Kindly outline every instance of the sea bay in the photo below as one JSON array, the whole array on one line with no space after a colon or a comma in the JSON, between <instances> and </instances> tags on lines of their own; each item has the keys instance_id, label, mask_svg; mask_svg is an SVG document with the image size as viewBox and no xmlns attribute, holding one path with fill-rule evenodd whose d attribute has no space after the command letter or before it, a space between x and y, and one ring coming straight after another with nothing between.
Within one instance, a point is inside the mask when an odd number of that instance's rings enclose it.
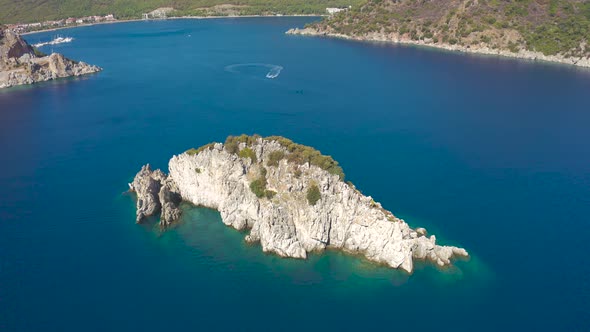
<instances>
[{"instance_id":1,"label":"sea bay","mask_svg":"<svg viewBox=\"0 0 590 332\"><path fill-rule=\"evenodd\" d=\"M333 329L498 330L586 330L590 323L590 271L585 240L589 235L590 192L589 111L590 71L559 65L449 53L417 48L285 35L287 29L305 24L315 18L278 18L146 21L93 26L27 35L29 43L48 41L58 34L75 38L71 43L43 47L105 68L97 75L0 90L0 330L14 331L210 329L263 330ZM421 264L412 276L336 252L318 253L306 261L278 258L244 242L244 234L224 226L215 211L187 206L182 225L164 234L134 223L134 200L125 192L133 176L145 162L166 169L169 158L188 149L241 133L285 136L335 157L355 186L415 227L423 226L438 236L440 243L463 245L473 257L444 270Z\"/></svg>"}]
</instances>

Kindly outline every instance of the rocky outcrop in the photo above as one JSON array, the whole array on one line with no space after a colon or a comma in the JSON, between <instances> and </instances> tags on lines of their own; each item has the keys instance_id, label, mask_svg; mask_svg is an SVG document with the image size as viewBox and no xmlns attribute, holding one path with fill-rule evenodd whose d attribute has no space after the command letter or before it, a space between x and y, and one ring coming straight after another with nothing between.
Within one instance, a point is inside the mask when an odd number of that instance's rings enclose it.
<instances>
[{"instance_id":1,"label":"rocky outcrop","mask_svg":"<svg viewBox=\"0 0 590 332\"><path fill-rule=\"evenodd\" d=\"M161 203L161 211L160 226L163 228L167 228L179 219L182 213L178 205L182 202L182 198L176 185L172 179L169 178L162 182L161 188L158 194L158 197Z\"/></svg>"},{"instance_id":2,"label":"rocky outcrop","mask_svg":"<svg viewBox=\"0 0 590 332\"><path fill-rule=\"evenodd\" d=\"M12 61L21 57L25 55L34 55L34 51L32 47L16 34L12 33L8 30L0 30L0 37L2 48L2 52L0 52L0 66L5 63Z\"/></svg>"},{"instance_id":3,"label":"rocky outcrop","mask_svg":"<svg viewBox=\"0 0 590 332\"><path fill-rule=\"evenodd\" d=\"M369 196L364 196L352 185L344 182L340 176L321 167L328 163L304 161L293 158L293 149L288 149L282 140L256 138L247 142L241 142L235 149L219 143L175 156L169 161L169 177L158 170L153 171L147 166L143 167L130 186L138 195L137 209L138 221L146 216L156 214L160 207L170 203L162 188L167 181L171 181L171 191L192 204L217 209L224 223L238 230L251 229L245 240L252 242L259 242L264 252L271 252L283 257L306 258L309 252L331 248L362 255L373 261L412 272L415 259L429 260L440 266L449 265L454 257L468 255L463 248L437 245L435 235L427 237L424 229L413 230L402 220L383 208ZM312 202L309 198L309 188L316 185L320 193L319 200ZM179 215L166 214L166 209L162 209L161 220L168 224ZM264 195L259 194L252 184L255 180L265 184Z\"/></svg>"},{"instance_id":4,"label":"rocky outcrop","mask_svg":"<svg viewBox=\"0 0 590 332\"><path fill-rule=\"evenodd\" d=\"M56 53L46 56L41 56L36 54L35 50L18 35L9 30L2 30L0 33L0 89L17 85L28 84L67 77L84 75L97 72L101 70L101 68L81 62L77 62L66 58L63 55Z\"/></svg>"},{"instance_id":5,"label":"rocky outcrop","mask_svg":"<svg viewBox=\"0 0 590 332\"><path fill-rule=\"evenodd\" d=\"M165 174L159 170L152 171L149 164L142 167L140 171L135 177L133 182L129 184L130 191L135 192L137 196L136 210L136 222L140 223L147 217L159 214L161 215L160 225L162 229L167 227L180 218L181 212L179 205L182 199L174 182Z\"/></svg>"}]
</instances>

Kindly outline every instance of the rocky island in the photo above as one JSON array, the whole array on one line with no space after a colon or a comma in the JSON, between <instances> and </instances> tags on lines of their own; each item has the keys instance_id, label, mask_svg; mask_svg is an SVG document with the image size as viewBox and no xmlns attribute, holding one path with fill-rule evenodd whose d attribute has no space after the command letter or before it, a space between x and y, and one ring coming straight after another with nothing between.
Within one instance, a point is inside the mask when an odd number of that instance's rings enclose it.
<instances>
[{"instance_id":1,"label":"rocky island","mask_svg":"<svg viewBox=\"0 0 590 332\"><path fill-rule=\"evenodd\" d=\"M251 136L242 135L237 137L228 137L225 143L213 143L173 156L169 163L169 175L153 169L148 165L143 166L129 185L131 191L137 194L137 222L141 223L149 216L160 215L159 227L165 229L177 222L182 214L179 205L183 200L193 204L218 210L225 224L239 230L250 229L245 241L260 243L264 252L271 252L280 256L305 259L309 252L330 249L340 249L349 253L362 255L372 261L412 273L415 259L430 261L440 266L450 265L453 258L469 256L466 250L457 247L437 245L435 235L427 236L424 228L411 229L405 221L396 217L371 198L362 194L352 183L344 181L344 173L336 161L314 149L277 136L263 138L257 135Z\"/></svg>"},{"instance_id":2,"label":"rocky island","mask_svg":"<svg viewBox=\"0 0 590 332\"><path fill-rule=\"evenodd\" d=\"M0 28L0 88L5 88L17 85L29 84L61 78L74 76L78 76L98 72L102 68L82 62L78 62L68 59L61 54L55 53L48 55L42 54L35 49L24 40L17 34L7 29Z\"/></svg>"}]
</instances>

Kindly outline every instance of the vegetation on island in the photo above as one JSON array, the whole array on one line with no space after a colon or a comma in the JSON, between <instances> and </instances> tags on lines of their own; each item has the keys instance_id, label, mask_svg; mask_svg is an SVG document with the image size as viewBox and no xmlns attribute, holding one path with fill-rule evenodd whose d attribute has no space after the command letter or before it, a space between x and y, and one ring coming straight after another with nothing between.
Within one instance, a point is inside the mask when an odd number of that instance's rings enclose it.
<instances>
[{"instance_id":1,"label":"vegetation on island","mask_svg":"<svg viewBox=\"0 0 590 332\"><path fill-rule=\"evenodd\" d=\"M286 151L278 150L270 152L265 162L267 167L277 167L282 160L284 160L295 165L293 169L293 174L297 179L303 174L298 165L309 163L337 176L344 181L345 175L342 169L337 162L332 157L321 154L321 152L311 147L295 143L289 139L279 136L262 137L256 134L251 136L243 134L239 136L228 136L223 144L223 148L226 152L237 155L242 158L250 159L253 164L258 164L259 168L259 174L250 184L251 191L259 198L265 197L271 199L276 195L276 192L266 188L267 184L267 170L263 165L264 160L259 161L253 147L259 140L278 142ZM308 190L307 195L308 202L313 206L320 198L320 191L316 184L312 184ZM189 155L195 155L205 150L211 150L215 143L210 143L196 149L192 148L185 152ZM198 173L202 172L199 168L194 170Z\"/></svg>"},{"instance_id":2,"label":"vegetation on island","mask_svg":"<svg viewBox=\"0 0 590 332\"><path fill-rule=\"evenodd\" d=\"M265 196L267 182L265 177L261 177L254 180L250 183L250 188L253 193L259 198L261 198Z\"/></svg>"},{"instance_id":3,"label":"vegetation on island","mask_svg":"<svg viewBox=\"0 0 590 332\"><path fill-rule=\"evenodd\" d=\"M517 52L521 50L536 51L548 55L557 55L580 57L590 57L590 1L584 0L439 0L435 1L423 0L369 0L363 4L354 6L348 11L338 13L310 26L320 31L336 33L359 37L374 33L390 35L395 34L406 40L421 41L433 44L460 45L471 48L485 46L492 48Z\"/></svg>"},{"instance_id":4,"label":"vegetation on island","mask_svg":"<svg viewBox=\"0 0 590 332\"><path fill-rule=\"evenodd\" d=\"M343 182L345 176L343 170L331 156L322 155L321 152L311 147L296 143L291 140L281 136L262 137L256 134L250 136L243 134L239 136L228 136L223 144L223 148L226 152L245 159L250 159L252 163L249 188L258 198L272 199L277 195L276 191L267 188L268 183L267 176L268 171L267 167L278 167L283 160L292 165L291 170L294 178L300 178L303 173L299 166L308 163L340 177ZM261 141L273 141L281 145L287 151L279 150L271 151L262 161L257 158L254 146ZM309 205L314 206L322 197L317 181L311 180L305 192L305 197ZM388 220L393 222L397 220L392 213L383 208L380 204L371 199L370 206L382 211ZM195 155L205 150L212 150L216 143L210 143L197 148L188 149L185 153L189 155ZM360 191L349 181L344 181L350 188L362 195ZM197 175L203 171L199 168L194 168Z\"/></svg>"},{"instance_id":5,"label":"vegetation on island","mask_svg":"<svg viewBox=\"0 0 590 332\"><path fill-rule=\"evenodd\" d=\"M32 0L26 1L0 0L0 22L9 23L28 23L64 19L70 17L80 17L98 15L114 14L117 19L140 19L143 13L147 13L158 8L169 7L176 9L168 16L217 16L240 15L273 15L280 14L284 15L325 14L327 7L342 7L359 4L364 0L172 0L129 0L125 1L109 0L96 1L90 0Z\"/></svg>"},{"instance_id":6,"label":"vegetation on island","mask_svg":"<svg viewBox=\"0 0 590 332\"><path fill-rule=\"evenodd\" d=\"M258 177L250 183L250 188L253 193L259 198L265 197L268 199L272 199L276 195L275 191L267 189L267 181L266 177L267 173L267 169L262 166L259 170L260 173Z\"/></svg>"},{"instance_id":7,"label":"vegetation on island","mask_svg":"<svg viewBox=\"0 0 590 332\"><path fill-rule=\"evenodd\" d=\"M230 153L237 154L241 157L251 159L253 163L257 163L256 155L250 147L254 145L259 138L268 141L275 141L285 148L289 152L286 154L282 151L276 151L270 154L267 162L267 166L277 166L282 159L286 159L288 162L300 165L307 163L318 167L340 177L343 181L345 177L344 172L337 162L330 156L324 155L319 151L311 147L296 143L284 137L278 136L271 136L263 138L256 134L251 136L243 134L239 136L228 136L224 144L224 149ZM187 153L192 154L200 152L204 147L188 150ZM240 149L242 143L244 144L244 148Z\"/></svg>"},{"instance_id":8,"label":"vegetation on island","mask_svg":"<svg viewBox=\"0 0 590 332\"><path fill-rule=\"evenodd\" d=\"M329 172L331 174L338 175L342 181L346 178L342 168L340 167L338 162L334 160L331 156L321 154L321 152L311 147L296 143L284 137L278 136L265 137L264 140L275 141L282 145L289 153L286 157L287 161L299 165L307 163L318 167Z\"/></svg>"},{"instance_id":9,"label":"vegetation on island","mask_svg":"<svg viewBox=\"0 0 590 332\"><path fill-rule=\"evenodd\" d=\"M198 154L206 149L210 150L211 149L212 149L215 143L210 143L205 145L204 145L196 149L194 148L192 148L186 151L186 153L190 155L194 155Z\"/></svg>"},{"instance_id":10,"label":"vegetation on island","mask_svg":"<svg viewBox=\"0 0 590 332\"><path fill-rule=\"evenodd\" d=\"M278 166L280 161L285 158L285 153L282 151L278 150L270 153L268 158L267 165L268 166Z\"/></svg>"},{"instance_id":11,"label":"vegetation on island","mask_svg":"<svg viewBox=\"0 0 590 332\"><path fill-rule=\"evenodd\" d=\"M316 183L312 183L307 190L306 198L307 198L309 204L313 206L321 199L321 194L318 186Z\"/></svg>"},{"instance_id":12,"label":"vegetation on island","mask_svg":"<svg viewBox=\"0 0 590 332\"><path fill-rule=\"evenodd\" d=\"M253 162L251 163L255 163L257 162L257 158L255 153L251 148L247 147L246 147L241 150L240 149L239 156L242 158L248 158Z\"/></svg>"}]
</instances>

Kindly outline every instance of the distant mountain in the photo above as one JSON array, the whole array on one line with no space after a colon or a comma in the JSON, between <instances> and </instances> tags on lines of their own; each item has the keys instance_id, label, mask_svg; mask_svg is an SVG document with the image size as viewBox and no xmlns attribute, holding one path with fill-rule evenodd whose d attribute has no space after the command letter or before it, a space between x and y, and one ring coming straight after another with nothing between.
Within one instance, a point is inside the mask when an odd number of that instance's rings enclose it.
<instances>
[{"instance_id":1,"label":"distant mountain","mask_svg":"<svg viewBox=\"0 0 590 332\"><path fill-rule=\"evenodd\" d=\"M118 18L141 18L141 13L146 13L161 7L172 7L177 10L176 15L243 15L266 14L324 14L327 7L334 7L360 4L364 0L128 0L124 1L114 0L103 0L99 1L87 0L0 0L0 22L7 23L27 23L61 19L69 17L80 17L94 15L114 14Z\"/></svg>"},{"instance_id":2,"label":"distant mountain","mask_svg":"<svg viewBox=\"0 0 590 332\"><path fill-rule=\"evenodd\" d=\"M590 58L590 1L586 0L398 0L370 0L359 6L353 6L350 10L341 12L316 24L309 26L308 32L346 36L357 39L376 39L422 43L434 46L454 46L463 48L500 50L512 53L537 52L546 56L559 56L569 58Z\"/></svg>"}]
</instances>

